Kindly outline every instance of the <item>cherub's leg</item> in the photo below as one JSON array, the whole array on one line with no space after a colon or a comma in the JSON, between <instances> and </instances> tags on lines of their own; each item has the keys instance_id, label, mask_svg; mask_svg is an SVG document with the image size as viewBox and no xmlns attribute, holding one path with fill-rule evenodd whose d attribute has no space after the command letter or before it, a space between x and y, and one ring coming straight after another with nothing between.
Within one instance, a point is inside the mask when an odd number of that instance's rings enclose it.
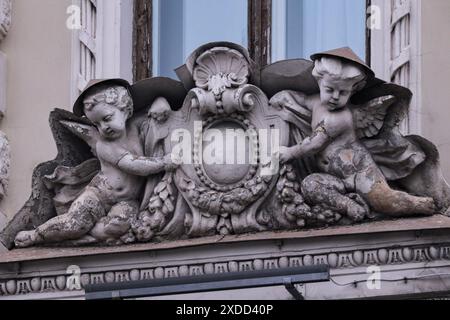
<instances>
[{"instance_id":1,"label":"cherub's leg","mask_svg":"<svg viewBox=\"0 0 450 320\"><path fill-rule=\"evenodd\" d=\"M75 201L70 208L68 213L51 219L39 227L35 230L31 231L20 232L15 239L15 243L17 247L28 247L34 245L45 243L54 243L69 240L76 240L87 234L101 217L105 215L105 211L100 201L94 192L88 189L83 192Z\"/></svg>"},{"instance_id":2,"label":"cherub's leg","mask_svg":"<svg viewBox=\"0 0 450 320\"><path fill-rule=\"evenodd\" d=\"M113 206L107 215L107 217L101 220L101 222L96 224L95 227L90 230L90 234L100 241L110 239L112 238L117 239L126 234L129 230L133 222L137 217L139 210L139 204L135 201L128 201L124 202L121 202Z\"/></svg>"},{"instance_id":3,"label":"cherub's leg","mask_svg":"<svg viewBox=\"0 0 450 320\"><path fill-rule=\"evenodd\" d=\"M336 177L328 174L314 174L307 177L302 183L302 192L307 202L318 205L322 204L339 213L347 216L354 221L362 221L368 213L366 208L346 195L347 191L343 181Z\"/></svg>"},{"instance_id":4,"label":"cherub's leg","mask_svg":"<svg viewBox=\"0 0 450 320\"><path fill-rule=\"evenodd\" d=\"M414 169L414 171L407 177L398 181L403 189L412 194L425 197L432 197L435 201L438 211L446 215L450 215L450 186L443 174L439 152L434 144L422 137L418 136L410 136L405 137L425 152L426 158L424 162Z\"/></svg>"},{"instance_id":5,"label":"cherub's leg","mask_svg":"<svg viewBox=\"0 0 450 320\"><path fill-rule=\"evenodd\" d=\"M356 174L355 185L356 191L364 198L375 211L395 217L421 215L432 215L436 213L436 209L434 201L432 198L424 197L417 197L401 191L395 190L391 188L380 171L376 169L369 169L364 172Z\"/></svg>"}]
</instances>

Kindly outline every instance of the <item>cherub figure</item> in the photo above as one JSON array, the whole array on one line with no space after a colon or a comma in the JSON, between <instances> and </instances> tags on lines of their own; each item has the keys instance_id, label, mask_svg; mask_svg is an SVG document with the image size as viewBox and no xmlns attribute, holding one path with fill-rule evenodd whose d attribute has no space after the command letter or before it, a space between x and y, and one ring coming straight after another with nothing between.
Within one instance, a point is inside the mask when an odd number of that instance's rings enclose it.
<instances>
[{"instance_id":1,"label":"cherub figure","mask_svg":"<svg viewBox=\"0 0 450 320\"><path fill-rule=\"evenodd\" d=\"M393 102L393 97L383 97L377 102L380 109L373 105L366 106L371 111L367 114L377 121L370 123L370 119L358 119L358 107L350 105L350 97L365 86L369 74L365 65L357 63L359 59L349 49L352 59L331 54L316 55L313 75L320 87L320 94L307 96L301 93L292 91L283 91L272 98L271 102L273 107L284 107L295 109L298 104L312 112L312 135L303 140L301 144L290 147L280 147L280 161L284 163L307 156L316 156L318 168L322 173L310 175L302 182L302 191L307 199L313 202L323 204L341 213L345 214L354 221L359 221L369 214L358 197L362 197L375 212L392 216L417 215L421 214L430 215L437 212L432 198L414 196L391 188L369 152L360 140L366 131L373 136L381 129L383 117L387 109ZM357 124L364 124L372 125L361 129Z\"/></svg>"},{"instance_id":2,"label":"cherub figure","mask_svg":"<svg viewBox=\"0 0 450 320\"><path fill-rule=\"evenodd\" d=\"M96 127L70 122L63 123L67 128L82 138L90 145L100 161L101 170L73 203L67 213L54 218L32 231L19 232L15 240L16 247L27 247L38 244L53 243L80 239L85 236L92 236L101 240L116 240L127 233L126 227L130 226L134 216L138 215L138 206L137 199L141 192L147 176L161 173L167 170L174 170L177 166L172 161L170 155L156 158L144 157L144 150L140 140L139 123L133 119L133 103L128 84L122 80L110 80L91 83L75 103L74 112L79 114L83 113Z\"/></svg>"}]
</instances>

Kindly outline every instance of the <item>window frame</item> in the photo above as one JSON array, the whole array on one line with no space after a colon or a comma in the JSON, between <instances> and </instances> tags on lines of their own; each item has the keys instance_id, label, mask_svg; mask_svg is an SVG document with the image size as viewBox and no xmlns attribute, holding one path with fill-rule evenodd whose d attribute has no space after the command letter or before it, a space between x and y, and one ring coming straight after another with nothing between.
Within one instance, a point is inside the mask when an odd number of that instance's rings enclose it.
<instances>
[{"instance_id":1,"label":"window frame","mask_svg":"<svg viewBox=\"0 0 450 320\"><path fill-rule=\"evenodd\" d=\"M153 2L152 0L134 0L133 36L133 77L135 82L153 76L153 47L152 43L153 39L153 32L152 28Z\"/></svg>"}]
</instances>

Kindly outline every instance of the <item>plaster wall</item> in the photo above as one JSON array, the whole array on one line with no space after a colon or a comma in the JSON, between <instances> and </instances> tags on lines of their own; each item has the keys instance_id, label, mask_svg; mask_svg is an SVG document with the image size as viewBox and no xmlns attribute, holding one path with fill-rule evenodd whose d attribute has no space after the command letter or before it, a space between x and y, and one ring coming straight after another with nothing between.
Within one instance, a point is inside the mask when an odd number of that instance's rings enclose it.
<instances>
[{"instance_id":1,"label":"plaster wall","mask_svg":"<svg viewBox=\"0 0 450 320\"><path fill-rule=\"evenodd\" d=\"M421 18L422 22L421 29L421 75L420 79L421 85L421 106L420 111L421 115L422 135L433 142L437 145L441 155L441 160L445 177L450 182L450 129L449 125L450 117L450 83L449 79L450 73L450 1L446 0L421 0Z\"/></svg>"},{"instance_id":2,"label":"plaster wall","mask_svg":"<svg viewBox=\"0 0 450 320\"><path fill-rule=\"evenodd\" d=\"M7 62L6 114L0 125L0 129L6 133L11 143L12 153L10 180L10 186L7 198L1 204L0 210L10 219L22 206L30 195L31 179L33 170L38 164L49 160L56 156L56 149L48 123L49 112L54 108L68 108L70 100L71 54L71 31L66 28L66 9L71 4L71 0L13 0L11 29L7 37L0 45L0 50L6 54Z\"/></svg>"}]
</instances>

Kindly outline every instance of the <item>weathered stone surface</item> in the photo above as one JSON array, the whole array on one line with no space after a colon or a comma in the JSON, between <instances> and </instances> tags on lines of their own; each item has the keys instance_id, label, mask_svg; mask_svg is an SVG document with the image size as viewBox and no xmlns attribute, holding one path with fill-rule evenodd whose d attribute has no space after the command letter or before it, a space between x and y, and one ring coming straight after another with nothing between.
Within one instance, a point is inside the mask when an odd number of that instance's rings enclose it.
<instances>
[{"instance_id":1,"label":"weathered stone surface","mask_svg":"<svg viewBox=\"0 0 450 320\"><path fill-rule=\"evenodd\" d=\"M294 232L272 232L244 235L219 236L160 243L152 243L106 248L32 248L15 250L0 256L0 300L17 299L52 299L84 298L84 285L177 277L295 267L307 265L330 264L332 281L321 284L308 284L304 293L306 299L346 299L380 297L392 298L405 294L412 294L411 298L420 298L428 294L445 295L447 280L438 274L448 274L450 267L450 240L449 236L450 218L442 216L382 221L353 226ZM252 289L251 293L243 291L223 292L216 296L206 295L188 296L195 299L247 299L251 298L260 299L291 299L284 287L261 290ZM382 282L381 290L367 290L367 281L374 267L382 269L381 279L399 279L395 282ZM355 288L354 281L362 281ZM405 276L410 280L405 283ZM440 281L430 281L436 278Z\"/></svg>"},{"instance_id":2,"label":"weathered stone surface","mask_svg":"<svg viewBox=\"0 0 450 320\"><path fill-rule=\"evenodd\" d=\"M93 157L90 147L62 126L61 120L73 120L85 122L85 120L80 119L71 113L64 110L57 109L50 114L50 125L57 147L58 153L55 160L40 165L33 171L32 184L32 191L31 196L24 206L13 218L0 233L0 242L8 248L12 249L15 236L19 231L32 229L42 224L57 214L52 200L55 194L47 189L43 181L44 177L53 173L58 166L63 166L74 167Z\"/></svg>"},{"instance_id":3,"label":"weathered stone surface","mask_svg":"<svg viewBox=\"0 0 450 320\"><path fill-rule=\"evenodd\" d=\"M0 0L0 41L2 41L7 35L11 25L11 21L12 1L10 0Z\"/></svg>"},{"instance_id":4,"label":"weathered stone surface","mask_svg":"<svg viewBox=\"0 0 450 320\"><path fill-rule=\"evenodd\" d=\"M33 177L33 193L29 201L0 235L0 240L10 249L14 240L17 247L40 246L122 245L137 242L162 242L210 236L224 236L268 231L325 228L388 218L444 213L450 205L450 189L439 171L439 156L433 145L420 137L404 137L399 134L398 126L408 109L411 96L410 90L375 79L371 71L347 48L314 56L315 61L298 60L277 63L262 70L250 59L246 50L238 45L222 42L205 45L196 50L178 72L183 83L164 78L152 78L131 86L121 79L93 82L77 101L74 110L81 118L60 110L53 112L50 120L59 152L57 159L37 167ZM361 263L366 258L363 251L330 257L334 265ZM227 158L236 152L244 158L243 164ZM303 257L311 265L324 257ZM238 132L242 132L243 144L239 146ZM254 261L258 268L264 267L264 261ZM209 265L206 272L214 272L216 267ZM158 269L156 273L163 277L166 271Z\"/></svg>"}]
</instances>

